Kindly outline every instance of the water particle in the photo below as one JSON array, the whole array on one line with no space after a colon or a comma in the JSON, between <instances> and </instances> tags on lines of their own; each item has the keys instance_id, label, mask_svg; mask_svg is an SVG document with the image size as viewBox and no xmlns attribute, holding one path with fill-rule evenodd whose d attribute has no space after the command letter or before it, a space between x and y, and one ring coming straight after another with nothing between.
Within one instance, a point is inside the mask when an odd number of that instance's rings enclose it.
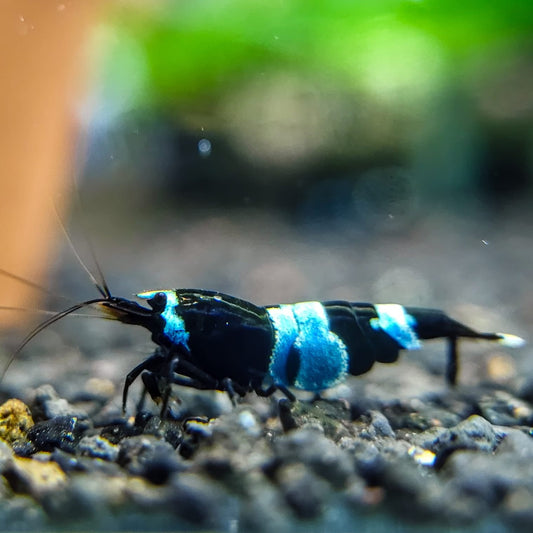
<instances>
[{"instance_id":1,"label":"water particle","mask_svg":"<svg viewBox=\"0 0 533 533\"><path fill-rule=\"evenodd\" d=\"M488 246L489 245L489 241L482 239L481 241L484 245Z\"/></svg>"},{"instance_id":2,"label":"water particle","mask_svg":"<svg viewBox=\"0 0 533 533\"><path fill-rule=\"evenodd\" d=\"M204 138L198 142L198 150L201 156L204 157L208 157L211 153L212 146L210 141L208 139Z\"/></svg>"}]
</instances>

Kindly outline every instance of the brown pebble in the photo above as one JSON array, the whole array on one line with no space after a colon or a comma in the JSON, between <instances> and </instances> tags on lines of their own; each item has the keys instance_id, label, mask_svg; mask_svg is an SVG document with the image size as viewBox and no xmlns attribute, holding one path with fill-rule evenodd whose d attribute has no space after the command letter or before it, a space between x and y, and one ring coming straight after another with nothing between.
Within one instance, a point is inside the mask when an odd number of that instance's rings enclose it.
<instances>
[{"instance_id":1,"label":"brown pebble","mask_svg":"<svg viewBox=\"0 0 533 533\"><path fill-rule=\"evenodd\" d=\"M498 382L504 382L516 376L516 367L513 359L510 355L501 353L496 353L488 359L486 365L488 377L492 380Z\"/></svg>"},{"instance_id":2,"label":"brown pebble","mask_svg":"<svg viewBox=\"0 0 533 533\"><path fill-rule=\"evenodd\" d=\"M36 497L42 496L45 493L59 488L65 485L67 481L66 475L56 462L51 461L47 462L26 458L14 457L13 466L10 472L7 476L11 485L16 492L28 493Z\"/></svg>"},{"instance_id":3,"label":"brown pebble","mask_svg":"<svg viewBox=\"0 0 533 533\"><path fill-rule=\"evenodd\" d=\"M379 504L383 502L385 495L385 490L381 487L366 487L364 493L362 503L369 506L374 506Z\"/></svg>"},{"instance_id":4,"label":"brown pebble","mask_svg":"<svg viewBox=\"0 0 533 533\"><path fill-rule=\"evenodd\" d=\"M12 445L16 442L25 441L28 429L34 425L34 423L28 406L20 400L14 398L8 400L0 406L0 438Z\"/></svg>"},{"instance_id":5,"label":"brown pebble","mask_svg":"<svg viewBox=\"0 0 533 533\"><path fill-rule=\"evenodd\" d=\"M87 380L84 386L85 391L104 398L111 398L115 393L115 384L109 379L98 378L94 378L94 377Z\"/></svg>"}]
</instances>

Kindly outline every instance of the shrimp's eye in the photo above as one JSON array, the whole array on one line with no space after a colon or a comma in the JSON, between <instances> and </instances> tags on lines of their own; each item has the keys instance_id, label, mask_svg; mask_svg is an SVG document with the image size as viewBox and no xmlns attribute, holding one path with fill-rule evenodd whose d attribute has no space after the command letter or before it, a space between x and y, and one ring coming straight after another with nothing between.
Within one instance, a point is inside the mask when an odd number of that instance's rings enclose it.
<instances>
[{"instance_id":1,"label":"shrimp's eye","mask_svg":"<svg viewBox=\"0 0 533 533\"><path fill-rule=\"evenodd\" d=\"M148 303L152 308L155 312L161 312L165 309L167 301L167 297L165 293L161 292L157 292L153 297L148 300Z\"/></svg>"}]
</instances>

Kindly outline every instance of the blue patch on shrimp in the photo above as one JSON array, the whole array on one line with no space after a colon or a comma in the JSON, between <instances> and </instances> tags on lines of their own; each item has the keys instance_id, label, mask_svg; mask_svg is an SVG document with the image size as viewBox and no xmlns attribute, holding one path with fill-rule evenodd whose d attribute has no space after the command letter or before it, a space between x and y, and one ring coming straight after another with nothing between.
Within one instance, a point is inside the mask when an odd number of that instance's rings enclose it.
<instances>
[{"instance_id":1,"label":"blue patch on shrimp","mask_svg":"<svg viewBox=\"0 0 533 533\"><path fill-rule=\"evenodd\" d=\"M156 290L154 291L147 291L137 294L137 297L144 299L149 299L154 297L158 293L163 293L166 297L166 302L165 309L160 313L165 322L165 326L163 332L169 340L177 345L181 345L188 348L189 333L186 331L185 324L181 316L176 312L179 305L179 301L175 291L173 290Z\"/></svg>"},{"instance_id":2,"label":"blue patch on shrimp","mask_svg":"<svg viewBox=\"0 0 533 533\"><path fill-rule=\"evenodd\" d=\"M421 348L421 343L414 329L416 325L416 319L405 311L404 306L397 304L376 304L375 307L378 317L371 319L370 323L373 329L377 330L381 329L401 345L405 349L412 350Z\"/></svg>"},{"instance_id":3,"label":"blue patch on shrimp","mask_svg":"<svg viewBox=\"0 0 533 533\"><path fill-rule=\"evenodd\" d=\"M272 353L269 371L275 384L290 386L312 391L318 391L332 387L343 381L348 371L349 365L349 358L346 347L339 337L329 329L329 322L323 305L318 302L305 302L266 308L271 320L275 331L275 345Z\"/></svg>"}]
</instances>

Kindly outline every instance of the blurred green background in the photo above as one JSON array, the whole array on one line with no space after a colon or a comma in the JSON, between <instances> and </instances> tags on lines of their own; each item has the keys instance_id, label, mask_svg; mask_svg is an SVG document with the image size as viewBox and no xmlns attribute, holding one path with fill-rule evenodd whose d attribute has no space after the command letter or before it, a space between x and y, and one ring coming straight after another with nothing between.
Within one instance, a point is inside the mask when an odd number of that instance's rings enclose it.
<instances>
[{"instance_id":1,"label":"blurred green background","mask_svg":"<svg viewBox=\"0 0 533 533\"><path fill-rule=\"evenodd\" d=\"M120 197L125 182L136 184L128 192L129 205L145 205L148 198L162 206L243 206L282 209L299 219L331 222L350 219L365 230L402 225L427 212L442 209L457 212L500 211L518 199L531 200L533 157L533 5L528 0L451 2L439 0L342 1L281 1L205 0L196 2L123 2L115 4L109 16L93 32L92 49L100 64L99 80L84 107L89 147L84 173L110 197L113 188Z\"/></svg>"}]
</instances>

